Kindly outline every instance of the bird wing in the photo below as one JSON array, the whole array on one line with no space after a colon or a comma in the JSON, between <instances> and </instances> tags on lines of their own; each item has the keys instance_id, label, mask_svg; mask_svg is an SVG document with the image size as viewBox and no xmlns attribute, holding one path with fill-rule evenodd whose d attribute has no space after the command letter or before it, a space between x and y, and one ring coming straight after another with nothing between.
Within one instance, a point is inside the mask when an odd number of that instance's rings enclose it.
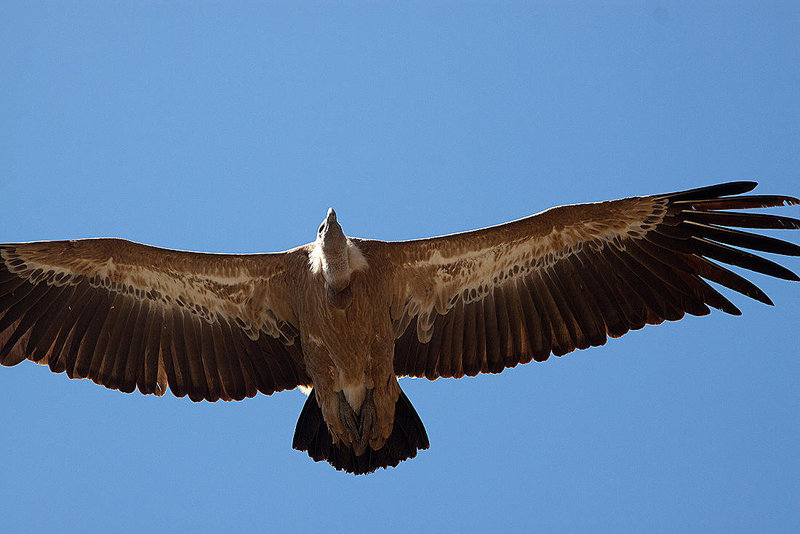
<instances>
[{"instance_id":1,"label":"bird wing","mask_svg":"<svg viewBox=\"0 0 800 534\"><path fill-rule=\"evenodd\" d=\"M681 319L686 314L707 315L710 306L738 316L739 310L704 280L709 280L770 305L770 299L751 282L714 262L719 261L788 280L799 280L797 275L776 263L735 247L788 255L800 255L800 247L777 239L730 228L799 229L800 220L770 215L728 211L734 209L763 208L800 203L796 198L781 196L743 195L757 185L752 182L736 182L681 192L554 208L533 216L502 225L454 235L404 242L363 241L358 245L369 257L384 258L391 271L391 316L396 334L395 374L433 379L499 371L519 364L606 343L607 336L617 337L646 325Z\"/></svg>"},{"instance_id":2,"label":"bird wing","mask_svg":"<svg viewBox=\"0 0 800 534\"><path fill-rule=\"evenodd\" d=\"M119 239L90 239L0 245L0 364L12 366L26 359L49 366L54 372L66 372L70 378L87 378L112 389L162 395L168 387L178 398L188 394L192 400L235 400L311 384L304 367L291 298L289 268L292 261L304 261L304 249L274 254L244 255L202 254L156 248Z\"/></svg>"}]
</instances>

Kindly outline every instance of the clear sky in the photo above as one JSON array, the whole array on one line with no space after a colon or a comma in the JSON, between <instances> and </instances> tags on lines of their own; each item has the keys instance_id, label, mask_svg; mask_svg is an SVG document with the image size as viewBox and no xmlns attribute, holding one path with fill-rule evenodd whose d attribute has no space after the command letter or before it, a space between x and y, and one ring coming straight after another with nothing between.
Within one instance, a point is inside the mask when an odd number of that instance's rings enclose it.
<instances>
[{"instance_id":1,"label":"clear sky","mask_svg":"<svg viewBox=\"0 0 800 534\"><path fill-rule=\"evenodd\" d=\"M394 240L460 231L516 219L555 205L671 191L731 180L760 180L758 192L800 195L800 4L793 2L618 2L604 3L464 2L282 3L140 2L5 2L0 14L0 242L115 236L165 247L216 252L278 251L311 241L328 207L334 206L348 235ZM400 382L428 429L432 448L397 468L356 479L291 449L293 429L305 398L298 390L234 403L192 403L186 398L127 395L56 374L30 363L0 370L0 531L60 531L405 531L569 530L576 531L800 531L800 284L751 276L776 302L774 309L726 292L745 314L737 318L718 313L637 331L605 346L475 379ZM779 213L800 218L800 208L782 208ZM800 272L798 257L781 263ZM780 234L798 243L800 232Z\"/></svg>"}]
</instances>

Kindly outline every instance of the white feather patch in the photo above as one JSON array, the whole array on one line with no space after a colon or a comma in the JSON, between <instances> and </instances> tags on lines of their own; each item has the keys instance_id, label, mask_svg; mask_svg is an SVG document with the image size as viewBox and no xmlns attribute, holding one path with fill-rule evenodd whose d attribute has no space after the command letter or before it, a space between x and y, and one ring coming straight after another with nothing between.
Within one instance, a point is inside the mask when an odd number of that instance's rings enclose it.
<instances>
[{"instance_id":1,"label":"white feather patch","mask_svg":"<svg viewBox=\"0 0 800 534\"><path fill-rule=\"evenodd\" d=\"M349 273L366 270L368 267L368 263L362 252L354 242L349 239L347 240L348 254L348 259ZM323 271L324 263L324 259L322 247L319 243L315 243L308 255L309 268L313 274L318 274Z\"/></svg>"},{"instance_id":2,"label":"white feather patch","mask_svg":"<svg viewBox=\"0 0 800 534\"><path fill-rule=\"evenodd\" d=\"M354 242L349 239L347 240L348 252L348 257L350 272L366 270L368 267L368 262L361 251Z\"/></svg>"}]
</instances>

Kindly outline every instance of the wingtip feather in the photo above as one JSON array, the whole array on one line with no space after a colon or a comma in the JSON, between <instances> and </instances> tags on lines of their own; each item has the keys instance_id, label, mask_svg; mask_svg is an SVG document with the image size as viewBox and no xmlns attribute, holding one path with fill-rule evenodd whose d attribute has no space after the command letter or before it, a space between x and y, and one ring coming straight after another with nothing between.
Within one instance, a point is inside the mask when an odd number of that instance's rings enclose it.
<instances>
[{"instance_id":1,"label":"wingtip feather","mask_svg":"<svg viewBox=\"0 0 800 534\"><path fill-rule=\"evenodd\" d=\"M758 183L754 181L736 181L697 188L660 195L661 197L668 198L673 200L692 199L696 200L743 194L753 190L757 187Z\"/></svg>"}]
</instances>

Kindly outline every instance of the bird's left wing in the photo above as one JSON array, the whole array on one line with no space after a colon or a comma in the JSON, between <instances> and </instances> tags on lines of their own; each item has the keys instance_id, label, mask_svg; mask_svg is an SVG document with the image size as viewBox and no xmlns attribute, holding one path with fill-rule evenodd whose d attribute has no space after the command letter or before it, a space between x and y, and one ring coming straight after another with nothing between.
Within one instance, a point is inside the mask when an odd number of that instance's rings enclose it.
<instances>
[{"instance_id":1,"label":"bird's left wing","mask_svg":"<svg viewBox=\"0 0 800 534\"><path fill-rule=\"evenodd\" d=\"M0 245L0 364L11 366L27 359L49 366L54 372L66 372L70 378L88 378L109 388L130 392L137 388L143 393L163 394L168 387L177 396L189 395L192 400L240 399L310 384L303 362L294 315L291 274L294 263L304 268L307 258L304 247L283 253L248 255L206 254L162 249L118 239L89 239Z\"/></svg>"},{"instance_id":2,"label":"bird's left wing","mask_svg":"<svg viewBox=\"0 0 800 534\"><path fill-rule=\"evenodd\" d=\"M395 374L430 378L472 376L482 372L496 373L519 364L606 343L607 336L617 337L646 325L681 319L685 314L706 315L710 306L735 315L740 311L703 279L710 280L770 305L770 299L751 282L712 261L719 261L788 280L798 280L797 275L778 264L735 247L788 255L800 255L800 247L780 240L731 228L799 229L800 220L780 216L727 211L734 209L762 208L800 203L796 198L782 196L742 195L757 186L752 182L737 182L675 193L559 207L507 224L449 236L405 242L362 241L358 246L369 257L382 258L391 273L391 316L396 334Z\"/></svg>"}]
</instances>

